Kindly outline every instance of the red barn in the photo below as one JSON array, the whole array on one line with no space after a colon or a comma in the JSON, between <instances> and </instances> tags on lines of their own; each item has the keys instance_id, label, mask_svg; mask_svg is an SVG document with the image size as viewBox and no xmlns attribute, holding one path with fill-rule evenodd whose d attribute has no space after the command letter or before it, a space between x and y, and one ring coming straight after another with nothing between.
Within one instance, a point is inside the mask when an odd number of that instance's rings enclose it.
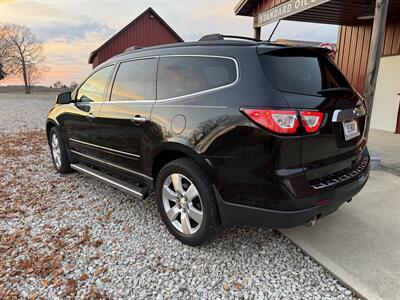
<instances>
[{"instance_id":1,"label":"red barn","mask_svg":"<svg viewBox=\"0 0 400 300\"><path fill-rule=\"evenodd\" d=\"M113 36L97 49L92 52L89 57L89 64L93 64L93 68L114 56L123 52L128 48L133 46L146 47L179 42L183 42L183 40L159 15L150 7L130 23Z\"/></svg>"}]
</instances>

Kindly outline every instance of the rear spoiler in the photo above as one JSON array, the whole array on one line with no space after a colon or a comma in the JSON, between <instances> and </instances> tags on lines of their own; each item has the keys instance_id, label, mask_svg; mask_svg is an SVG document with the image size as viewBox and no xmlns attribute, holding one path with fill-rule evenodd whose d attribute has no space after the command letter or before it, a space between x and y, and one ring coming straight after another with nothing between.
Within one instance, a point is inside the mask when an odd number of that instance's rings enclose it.
<instances>
[{"instance_id":1,"label":"rear spoiler","mask_svg":"<svg viewBox=\"0 0 400 300\"><path fill-rule=\"evenodd\" d=\"M330 50L326 48L310 46L308 45L298 45L294 46L284 45L274 44L276 45L261 45L257 47L258 54L261 55L267 54L279 56L306 56L327 55L330 53Z\"/></svg>"}]
</instances>

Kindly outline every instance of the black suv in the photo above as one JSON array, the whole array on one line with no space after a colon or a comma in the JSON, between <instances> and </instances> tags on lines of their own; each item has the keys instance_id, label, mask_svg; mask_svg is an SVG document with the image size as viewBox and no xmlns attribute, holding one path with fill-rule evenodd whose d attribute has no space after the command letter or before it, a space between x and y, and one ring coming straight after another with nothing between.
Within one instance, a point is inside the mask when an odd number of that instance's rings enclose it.
<instances>
[{"instance_id":1,"label":"black suv","mask_svg":"<svg viewBox=\"0 0 400 300\"><path fill-rule=\"evenodd\" d=\"M369 158L364 131L366 116L366 105L328 56L327 50L320 48L282 45L260 41L230 40L216 37L197 42L183 43L129 51L112 58L96 68L88 78L72 93L60 94L47 119L47 133L54 164L58 172L65 173L73 169L95 177L127 192L143 198L154 192L161 217L172 234L184 243L197 245L210 240L221 226L244 225L262 225L274 228L284 228L310 223L332 212L359 192L366 183L369 173Z\"/></svg>"}]
</instances>

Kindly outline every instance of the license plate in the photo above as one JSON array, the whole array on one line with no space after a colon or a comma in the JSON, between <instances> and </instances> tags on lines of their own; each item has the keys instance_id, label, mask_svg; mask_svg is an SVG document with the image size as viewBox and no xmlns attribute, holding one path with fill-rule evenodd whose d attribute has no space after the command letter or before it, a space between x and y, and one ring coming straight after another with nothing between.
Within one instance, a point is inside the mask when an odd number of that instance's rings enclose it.
<instances>
[{"instance_id":1,"label":"license plate","mask_svg":"<svg viewBox=\"0 0 400 300\"><path fill-rule=\"evenodd\" d=\"M352 139L360 135L360 132L357 120L351 120L353 121L348 121L342 122L344 131L345 140L347 141Z\"/></svg>"}]
</instances>

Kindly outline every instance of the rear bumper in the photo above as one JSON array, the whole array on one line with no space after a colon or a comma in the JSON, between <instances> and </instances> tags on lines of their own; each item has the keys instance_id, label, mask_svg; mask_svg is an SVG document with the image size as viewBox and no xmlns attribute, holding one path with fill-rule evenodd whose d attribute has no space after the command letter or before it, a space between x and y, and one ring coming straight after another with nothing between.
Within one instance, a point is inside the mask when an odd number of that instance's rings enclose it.
<instances>
[{"instance_id":1,"label":"rear bumper","mask_svg":"<svg viewBox=\"0 0 400 300\"><path fill-rule=\"evenodd\" d=\"M304 209L287 211L266 209L262 208L227 202L223 200L216 188L215 189L222 225L225 227L230 227L236 225L240 225L263 226L273 228L288 228L303 225L315 217L320 218L330 214L337 210L343 203L352 199L365 185L369 176L369 166L361 174L349 182L336 188L324 191L320 191L316 194L307 198L307 202L312 203L317 203L329 199L327 203Z\"/></svg>"}]
</instances>

